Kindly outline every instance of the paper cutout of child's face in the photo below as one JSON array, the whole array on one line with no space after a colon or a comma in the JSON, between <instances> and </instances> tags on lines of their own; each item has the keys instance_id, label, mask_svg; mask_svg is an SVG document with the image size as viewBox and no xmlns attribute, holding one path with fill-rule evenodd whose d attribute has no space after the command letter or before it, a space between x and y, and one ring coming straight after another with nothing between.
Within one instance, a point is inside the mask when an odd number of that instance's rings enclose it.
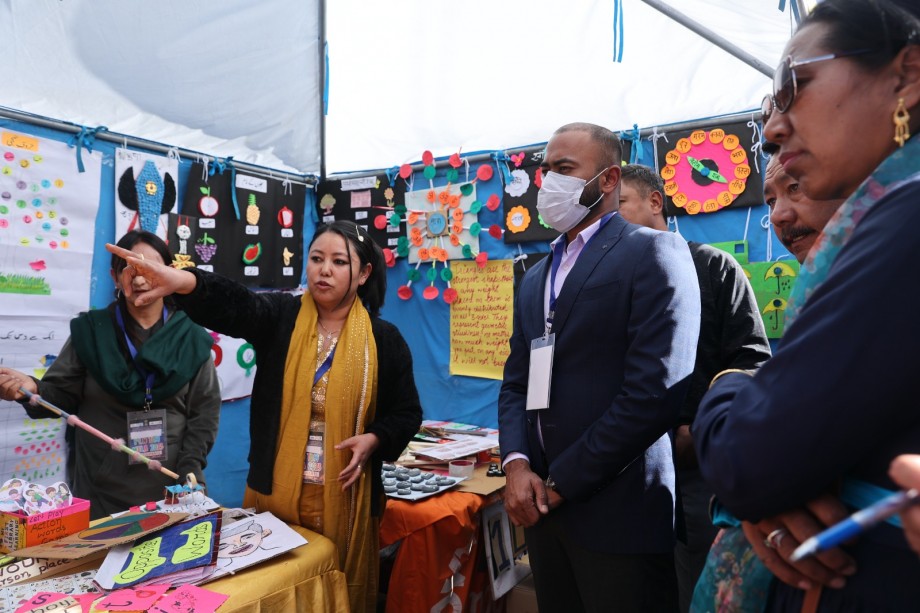
<instances>
[{"instance_id":1,"label":"paper cutout of child's face","mask_svg":"<svg viewBox=\"0 0 920 613\"><path fill-rule=\"evenodd\" d=\"M232 558L246 556L253 552L261 546L263 540L271 535L271 530L263 530L261 525L253 522L239 532L227 537L221 537L218 555L219 558Z\"/></svg>"}]
</instances>

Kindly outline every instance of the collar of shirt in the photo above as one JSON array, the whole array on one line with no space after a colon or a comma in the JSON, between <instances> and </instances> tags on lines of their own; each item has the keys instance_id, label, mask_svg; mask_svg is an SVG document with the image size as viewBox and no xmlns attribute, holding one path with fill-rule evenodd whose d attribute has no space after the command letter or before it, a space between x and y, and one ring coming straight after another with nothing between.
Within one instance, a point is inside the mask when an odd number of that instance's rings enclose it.
<instances>
[{"instance_id":1,"label":"collar of shirt","mask_svg":"<svg viewBox=\"0 0 920 613\"><path fill-rule=\"evenodd\" d=\"M605 214L579 233L571 243L566 244L563 250L555 281L555 292L557 296L561 293L562 288L567 277L584 247L599 230L603 221L609 214ZM551 288L551 270L547 269L547 281L545 285L544 306L544 317L546 317L549 311ZM564 233L551 243L553 254L557 253L556 247L563 241L567 241ZM618 214L613 212L609 217Z\"/></svg>"}]
</instances>

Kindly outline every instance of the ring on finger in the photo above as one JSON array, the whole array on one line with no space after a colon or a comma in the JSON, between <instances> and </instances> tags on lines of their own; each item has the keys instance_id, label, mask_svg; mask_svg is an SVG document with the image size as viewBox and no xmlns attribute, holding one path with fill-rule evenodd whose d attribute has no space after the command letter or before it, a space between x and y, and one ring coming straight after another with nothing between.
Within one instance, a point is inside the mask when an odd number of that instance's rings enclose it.
<instances>
[{"instance_id":1,"label":"ring on finger","mask_svg":"<svg viewBox=\"0 0 920 613\"><path fill-rule=\"evenodd\" d=\"M764 540L764 545L769 548L776 550L780 547L782 540L788 533L784 528L778 528L769 533Z\"/></svg>"}]
</instances>

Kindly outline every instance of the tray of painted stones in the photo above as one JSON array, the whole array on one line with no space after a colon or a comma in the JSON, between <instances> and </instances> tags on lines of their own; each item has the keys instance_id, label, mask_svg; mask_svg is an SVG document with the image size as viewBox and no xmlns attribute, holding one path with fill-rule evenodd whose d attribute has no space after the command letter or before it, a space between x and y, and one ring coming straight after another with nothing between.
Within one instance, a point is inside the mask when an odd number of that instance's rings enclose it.
<instances>
[{"instance_id":1,"label":"tray of painted stones","mask_svg":"<svg viewBox=\"0 0 920 613\"><path fill-rule=\"evenodd\" d=\"M387 496L404 500L415 501L436 495L453 487L467 478L463 477L442 476L431 472L426 472L416 468L410 468L384 463L382 467L383 487Z\"/></svg>"}]
</instances>

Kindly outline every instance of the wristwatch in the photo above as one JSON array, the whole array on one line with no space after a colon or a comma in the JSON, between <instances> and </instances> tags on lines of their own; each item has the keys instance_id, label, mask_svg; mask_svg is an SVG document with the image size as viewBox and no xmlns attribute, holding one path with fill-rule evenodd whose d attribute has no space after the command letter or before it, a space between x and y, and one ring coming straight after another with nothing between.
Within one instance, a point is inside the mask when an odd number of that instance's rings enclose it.
<instances>
[{"instance_id":1,"label":"wristwatch","mask_svg":"<svg viewBox=\"0 0 920 613\"><path fill-rule=\"evenodd\" d=\"M554 491L556 491L557 487L555 482L552 476L548 476L544 483L545 487Z\"/></svg>"}]
</instances>

